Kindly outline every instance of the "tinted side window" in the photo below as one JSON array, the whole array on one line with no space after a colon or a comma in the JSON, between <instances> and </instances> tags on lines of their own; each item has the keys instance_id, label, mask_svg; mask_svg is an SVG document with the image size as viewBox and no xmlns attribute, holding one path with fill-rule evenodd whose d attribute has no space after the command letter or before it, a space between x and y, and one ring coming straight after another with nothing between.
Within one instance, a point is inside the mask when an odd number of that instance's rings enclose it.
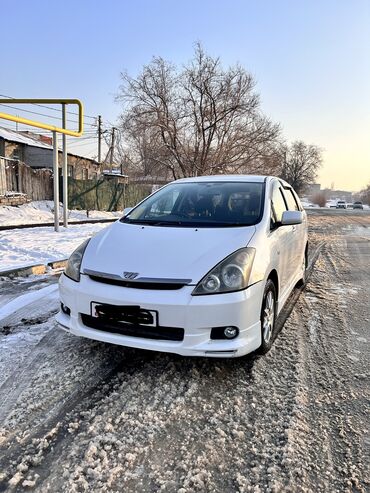
<instances>
[{"instance_id":1,"label":"tinted side window","mask_svg":"<svg viewBox=\"0 0 370 493\"><path fill-rule=\"evenodd\" d=\"M273 213L273 224L281 222L283 212L287 210L284 199L283 198L280 186L276 183L273 186L272 197L271 197Z\"/></svg>"},{"instance_id":2,"label":"tinted side window","mask_svg":"<svg viewBox=\"0 0 370 493\"><path fill-rule=\"evenodd\" d=\"M296 201L296 202L298 205L299 210L303 211L303 208L299 198L297 194L294 189L291 189L293 195Z\"/></svg>"},{"instance_id":3,"label":"tinted side window","mask_svg":"<svg viewBox=\"0 0 370 493\"><path fill-rule=\"evenodd\" d=\"M299 209L298 205L293 194L291 189L289 189L285 188L283 191L286 201L288 205L288 210L293 211L298 211Z\"/></svg>"}]
</instances>

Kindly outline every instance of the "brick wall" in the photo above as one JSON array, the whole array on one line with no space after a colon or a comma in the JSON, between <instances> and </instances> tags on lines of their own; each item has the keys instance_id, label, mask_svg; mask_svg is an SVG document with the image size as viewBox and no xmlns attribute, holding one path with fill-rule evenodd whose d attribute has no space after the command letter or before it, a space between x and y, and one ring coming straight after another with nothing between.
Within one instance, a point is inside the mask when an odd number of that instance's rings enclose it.
<instances>
[{"instance_id":1,"label":"brick wall","mask_svg":"<svg viewBox=\"0 0 370 493\"><path fill-rule=\"evenodd\" d=\"M20 196L16 196L0 197L0 205L5 206L17 206L22 205L28 202L29 202L29 200L26 196L22 195Z\"/></svg>"},{"instance_id":2,"label":"brick wall","mask_svg":"<svg viewBox=\"0 0 370 493\"><path fill-rule=\"evenodd\" d=\"M24 158L24 145L20 143L15 143L6 141L4 146L5 150L4 157L11 159L18 159L23 160Z\"/></svg>"}]
</instances>

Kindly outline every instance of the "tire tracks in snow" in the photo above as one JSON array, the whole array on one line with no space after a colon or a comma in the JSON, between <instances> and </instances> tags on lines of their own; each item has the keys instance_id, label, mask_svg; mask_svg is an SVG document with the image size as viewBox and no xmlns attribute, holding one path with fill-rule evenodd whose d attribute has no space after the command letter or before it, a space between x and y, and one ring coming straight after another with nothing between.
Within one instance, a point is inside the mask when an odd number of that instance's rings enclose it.
<instances>
[{"instance_id":1,"label":"tire tracks in snow","mask_svg":"<svg viewBox=\"0 0 370 493\"><path fill-rule=\"evenodd\" d=\"M297 370L299 384L296 399L295 414L289 432L289 438L284 457L291 465L292 477L289 491L306 491L315 484L316 491L334 491L364 493L369 489L369 479L366 475L366 455L365 444L360 438L364 426L366 430L366 402L369 398L369 391L357 383L350 359L354 353L351 344L351 322L353 315L354 306L358 301L358 296L353 297L356 291L353 287L353 280L360 278L352 273L351 256L346 248L347 243L343 238L333 237L330 243L323 251L323 255L320 260L320 268L315 271L313 282L309 285L306 295L303 299L299 311L295 312L296 323L306 325L307 330L299 333L299 344L300 360ZM340 269L337 268L336 258L340 258ZM356 236L355 245L360 240Z\"/></svg>"},{"instance_id":2,"label":"tire tracks in snow","mask_svg":"<svg viewBox=\"0 0 370 493\"><path fill-rule=\"evenodd\" d=\"M47 463L54 460L54 448L63 440L73 440L73 435L68 434L68 425L73 419L73 414L78 412L79 408L85 412L95 405L97 401L105 397L110 383L120 370L135 370L142 357L124 360L107 360L99 367L94 369L85 377L84 381L78 383L66 398L59 402L51 409L46 410L44 418L40 424L33 427L32 431L23 439L19 439L9 444L9 440L0 446L1 466L0 471L4 472L2 478L0 474L0 491L5 491L9 485L8 480L15 474L20 463L22 464L22 470L41 465L41 470L48 471ZM29 367L33 364L31 360Z\"/></svg>"},{"instance_id":3,"label":"tire tracks in snow","mask_svg":"<svg viewBox=\"0 0 370 493\"><path fill-rule=\"evenodd\" d=\"M99 366L106 364L111 368L99 382L92 372L87 372L81 384L77 382L67 397L59 401L49 419L37 426L34 432L6 450L6 475L3 479L2 489L9 487L9 478L14 478L13 487L20 492L23 479L36 479L36 489L43 492L92 490L111 491L182 491L269 491L273 492L334 491L364 491L361 477L363 446L357 436L359 423L344 411L356 410L355 399L362 406L361 396L352 391L346 396L342 389L348 379L340 367L346 356L349 328L347 313L350 308L343 305L341 291L333 288L344 267L335 270L330 264L336 257L336 247L328 241L319 244L310 255L309 275L313 272L304 295L300 298L303 288L297 289L290 298L277 323L278 335L272 350L262 358L253 355L241 360L220 361L185 359L170 355L140 352L136 361L134 352L126 352L127 360L119 363L119 354L108 350ZM335 312L339 313L337 333L332 341L325 331L325 324L335 322ZM330 342L337 357L330 355ZM353 461L348 459L348 451L353 454ZM330 322L327 317L334 314L334 321ZM346 261L346 255L340 252L341 257ZM313 269L317 260L319 269Z\"/></svg>"},{"instance_id":4,"label":"tire tracks in snow","mask_svg":"<svg viewBox=\"0 0 370 493\"><path fill-rule=\"evenodd\" d=\"M191 491L196 485L222 486L213 482L211 477L199 475L199 467L211 458L213 434L220 440L212 467L217 470L221 450L225 441L238 439L242 435L253 443L254 452L245 450L246 462L255 468L260 453L259 436L263 434L262 428L257 434L253 434L253 423L258 421L259 412L254 410L257 400L253 395L256 388L252 386L254 375L254 364L262 365L264 372L270 373L269 363L253 355L240 361L214 362L212 360L184 361L176 356L158 355L149 364L154 372L158 372L156 361L167 360L177 368L176 374L162 375L164 389L168 383L168 379L177 380L179 386L183 378L184 366L192 377L185 387L181 384L182 390L175 392L164 416L160 398L154 409L146 394L138 395L144 410L149 406L155 417L156 426L149 442L145 436L134 459L130 459L130 468L143 470L142 477L146 479L138 484L138 477L127 472L128 478L124 485L113 482L116 488L149 491L158 487L163 480L161 476L165 470L170 484L174 485L179 482ZM90 459L84 460L84 447L79 447L92 441L95 434L89 435L88 429L95 426L89 421L85 426L82 421L80 434L90 437L76 443L66 434L66 424L63 431L57 431L58 438L53 444L53 453L47 453L40 466L36 468L38 475L41 471L40 482L45 481L55 484L50 474L49 465L53 467L55 454L72 446L72 456L80 456L77 471L73 464L66 465L73 476L80 477L80 481L84 480L78 471L86 468L86 474L90 474L88 466ZM129 388L131 376L119 371L111 381L111 385L117 389L115 392L107 392L104 399L88 405L108 423L112 418L112 406L126 394L120 387ZM287 422L274 416L270 421L271 449L274 441L281 442ZM290 314L303 288L294 293L279 321L282 326ZM224 489L231 488L245 480L236 472L221 484ZM222 400L230 405L228 413L225 403L220 417L212 417L212 407L218 408ZM173 457L177 457L180 463L189 464L187 472L178 467L173 478ZM285 357L286 369L293 382L295 367L291 368L291 360ZM191 436L199 435L197 440L189 442L184 421L191 425ZM125 434L130 435L137 424L129 420ZM148 370L139 368L136 377L141 381ZM312 272L314 262L319 254L320 246L314 253L309 269ZM247 387L251 392L251 400L243 398ZM107 474L118 466L114 461L106 470ZM233 416L238 418L239 424L233 427L230 420ZM199 442L204 442L205 450L199 454ZM287 414L292 410L293 400L289 399ZM255 473L254 483L258 484L261 474ZM196 423L200 410L203 415L198 427ZM229 438L223 430L231 428L232 434ZM215 392L221 375L222 383L215 396ZM155 392L162 394L163 390L157 386ZM267 389L265 388L260 393L261 400ZM186 443L189 450L186 454L183 447ZM139 427L134 436L140 436ZM287 393L291 393L292 387L288 386ZM73 486L66 484L64 491ZM208 425L204 434L204 421ZM160 471L160 476L155 469L156 464ZM284 365L279 363L281 372ZM286 335L278 336L284 340ZM234 406L240 410L235 413ZM146 421L144 427L150 427ZM193 462L193 455L198 456ZM227 445L232 448L232 442ZM276 421L281 422L278 427ZM272 389L268 383L267 388Z\"/></svg>"},{"instance_id":5,"label":"tire tracks in snow","mask_svg":"<svg viewBox=\"0 0 370 493\"><path fill-rule=\"evenodd\" d=\"M29 386L32 380L34 373L53 348L54 344L59 342L61 339L63 334L55 329L51 329L45 335L32 350L31 357L26 363L22 362L9 376L0 387L0 394L2 403L0 410L0 423L3 423L11 409L15 404L18 398L25 388Z\"/></svg>"}]
</instances>

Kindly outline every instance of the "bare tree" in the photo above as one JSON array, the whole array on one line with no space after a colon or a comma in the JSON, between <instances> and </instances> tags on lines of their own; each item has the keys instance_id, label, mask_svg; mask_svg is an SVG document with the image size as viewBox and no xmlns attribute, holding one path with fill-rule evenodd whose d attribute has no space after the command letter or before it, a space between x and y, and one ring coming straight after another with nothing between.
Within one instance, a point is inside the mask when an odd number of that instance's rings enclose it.
<instances>
[{"instance_id":1,"label":"bare tree","mask_svg":"<svg viewBox=\"0 0 370 493\"><path fill-rule=\"evenodd\" d=\"M369 183L366 188L365 188L359 192L359 200L368 205L370 205L370 183Z\"/></svg>"},{"instance_id":2,"label":"bare tree","mask_svg":"<svg viewBox=\"0 0 370 493\"><path fill-rule=\"evenodd\" d=\"M141 129L142 130L133 131L129 136L129 140L127 133L123 134L122 131L118 133L116 149L115 150L115 161L132 176L141 175L155 177L164 177L168 174L168 170L160 161L153 152L154 145L149 131ZM127 146L127 141L129 141L129 146Z\"/></svg>"},{"instance_id":3,"label":"bare tree","mask_svg":"<svg viewBox=\"0 0 370 493\"><path fill-rule=\"evenodd\" d=\"M290 146L286 146L283 152L284 157L282 166L281 177L293 186L294 189L299 193L303 192L307 186L315 182L318 171L322 164L322 151L317 145L308 145L301 141L295 141Z\"/></svg>"},{"instance_id":4,"label":"bare tree","mask_svg":"<svg viewBox=\"0 0 370 493\"><path fill-rule=\"evenodd\" d=\"M315 204L319 205L321 207L325 207L327 201L327 197L325 191L321 191L314 194L314 196L312 198L312 202Z\"/></svg>"},{"instance_id":5,"label":"bare tree","mask_svg":"<svg viewBox=\"0 0 370 493\"><path fill-rule=\"evenodd\" d=\"M276 142L280 132L279 125L273 123L261 113L259 98L254 91L254 82L252 76L239 65L223 70L219 59L207 55L198 43L192 61L181 70L161 58L153 58L152 62L144 68L137 78L132 78L126 73L122 74L122 83L117 99L124 105L120 120L126 148L131 156L129 162L140 164L143 172L161 171L168 173L171 178L232 172L270 172L280 164L276 158Z\"/></svg>"}]
</instances>

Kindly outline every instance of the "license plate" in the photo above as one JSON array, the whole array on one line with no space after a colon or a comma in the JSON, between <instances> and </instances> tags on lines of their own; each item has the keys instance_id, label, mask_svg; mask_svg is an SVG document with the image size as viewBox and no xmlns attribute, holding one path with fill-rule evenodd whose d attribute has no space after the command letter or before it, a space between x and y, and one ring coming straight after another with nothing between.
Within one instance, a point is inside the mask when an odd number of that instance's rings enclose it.
<instances>
[{"instance_id":1,"label":"license plate","mask_svg":"<svg viewBox=\"0 0 370 493\"><path fill-rule=\"evenodd\" d=\"M136 325L157 326L157 312L155 311L144 309L137 305L116 305L104 304L96 302L91 302L91 315L94 317L111 322L121 322Z\"/></svg>"}]
</instances>

